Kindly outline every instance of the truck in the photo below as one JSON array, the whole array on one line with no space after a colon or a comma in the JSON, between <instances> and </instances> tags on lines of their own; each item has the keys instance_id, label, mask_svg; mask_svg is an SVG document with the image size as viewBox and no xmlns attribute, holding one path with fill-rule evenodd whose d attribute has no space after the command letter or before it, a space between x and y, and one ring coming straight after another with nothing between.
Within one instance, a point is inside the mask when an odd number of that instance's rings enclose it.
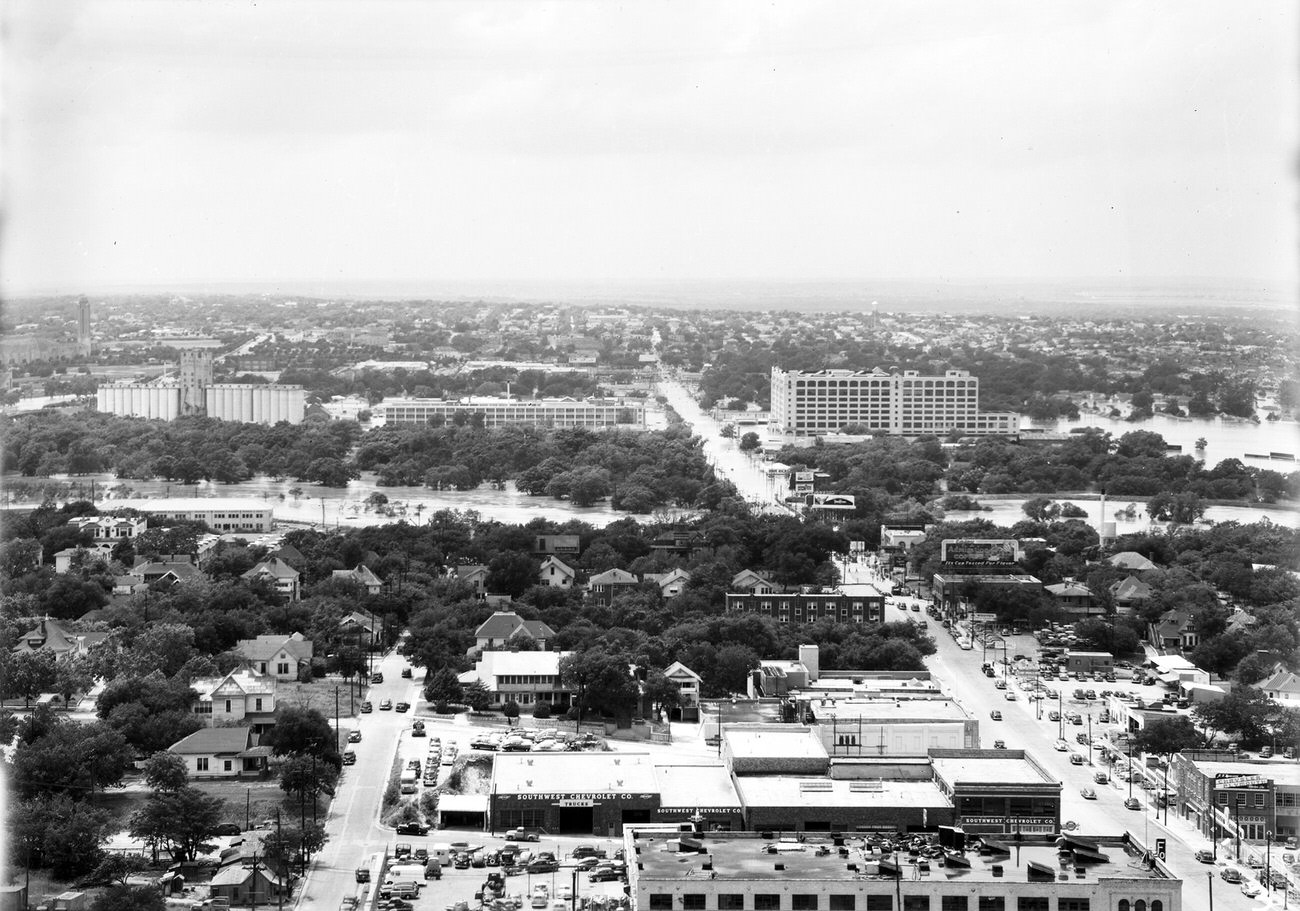
<instances>
[{"instance_id":1,"label":"truck","mask_svg":"<svg viewBox=\"0 0 1300 911\"><path fill-rule=\"evenodd\" d=\"M414 794L418 789L417 783L419 774L416 770L408 768L402 771L400 779L400 792L403 794Z\"/></svg>"}]
</instances>

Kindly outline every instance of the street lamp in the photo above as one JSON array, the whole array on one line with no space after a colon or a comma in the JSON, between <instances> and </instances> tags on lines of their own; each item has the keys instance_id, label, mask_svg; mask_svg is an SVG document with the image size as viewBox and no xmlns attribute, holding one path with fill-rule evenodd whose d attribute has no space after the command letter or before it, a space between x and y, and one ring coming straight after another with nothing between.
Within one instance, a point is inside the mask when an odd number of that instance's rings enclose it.
<instances>
[{"instance_id":1,"label":"street lamp","mask_svg":"<svg viewBox=\"0 0 1300 911\"><path fill-rule=\"evenodd\" d=\"M1209 904L1209 911L1213 911L1213 892L1214 876L1213 872L1207 872Z\"/></svg>"},{"instance_id":2,"label":"street lamp","mask_svg":"<svg viewBox=\"0 0 1300 911\"><path fill-rule=\"evenodd\" d=\"M1063 690L1058 693L1058 738L1063 740L1064 736L1063 694Z\"/></svg>"},{"instance_id":3,"label":"street lamp","mask_svg":"<svg viewBox=\"0 0 1300 911\"><path fill-rule=\"evenodd\" d=\"M1092 754L1093 750L1091 726L1092 720L1091 711L1089 711L1087 715L1088 721L1088 764L1090 768L1093 764Z\"/></svg>"}]
</instances>

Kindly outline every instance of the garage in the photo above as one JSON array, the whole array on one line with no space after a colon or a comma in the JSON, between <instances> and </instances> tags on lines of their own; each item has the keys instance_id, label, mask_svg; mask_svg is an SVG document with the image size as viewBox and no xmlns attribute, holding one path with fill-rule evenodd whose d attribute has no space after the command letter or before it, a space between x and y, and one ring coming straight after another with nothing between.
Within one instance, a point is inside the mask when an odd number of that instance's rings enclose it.
<instances>
[{"instance_id":1,"label":"garage","mask_svg":"<svg viewBox=\"0 0 1300 911\"><path fill-rule=\"evenodd\" d=\"M565 835L585 835L594 833L594 808L589 802L584 806L567 806L565 801L561 801L558 814L559 820L559 833Z\"/></svg>"}]
</instances>

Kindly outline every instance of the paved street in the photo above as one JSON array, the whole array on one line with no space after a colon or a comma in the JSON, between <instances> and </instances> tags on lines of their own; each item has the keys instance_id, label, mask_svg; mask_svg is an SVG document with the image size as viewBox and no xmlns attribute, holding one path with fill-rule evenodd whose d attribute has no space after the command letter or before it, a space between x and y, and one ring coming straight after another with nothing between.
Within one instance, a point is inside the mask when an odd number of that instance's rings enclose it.
<instances>
[{"instance_id":1,"label":"paved street","mask_svg":"<svg viewBox=\"0 0 1300 911\"><path fill-rule=\"evenodd\" d=\"M924 602L918 599L890 597L885 619L897 622L908 617L928 620L939 651L926 662L943 688L980 723L981 746L990 747L995 739L1004 740L1008 749L1025 749L1048 773L1062 782L1062 822L1076 822L1079 834L1118 833L1127 829L1148 846L1161 836L1167 840L1167 866L1185 882L1183 901L1186 911L1210 911L1206 872L1214 873L1214 906L1221 911L1246 911L1266 906L1268 894L1249 900L1238 887L1218 877L1227 862L1221 850L1219 863L1208 865L1195 861L1194 852L1212 847L1211 843L1171 811L1168 826L1163 825L1163 810L1158 819L1148 792L1133 782L1131 794L1142 802L1139 810L1126 810L1123 805L1130 792L1130 784L1113 779L1105 787L1092 781L1095 772L1106 769L1094 749L1091 766L1087 763L1088 747L1075 742L1075 735L1088 730L1087 725L1064 725L1067 752L1054 749L1062 727L1047 718L1057 701L1043 702L1040 721L1036 703L1027 700L1028 692L1009 686L1007 692L995 688L995 681L981 673L982 652L978 642L972 651L961 650L949 632L923 613ZM1062 708L1094 713L1093 734L1098 735L1111 728L1095 721L1102 705L1075 703L1069 698L1077 683L1058 680L1050 685L1063 695ZM1008 637L1007 655L1036 654L1038 646L1031 636ZM1103 685L1108 689L1136 689L1149 699L1153 689L1121 681ZM867 568L849 564L850 581L872 581ZM1003 649L989 649L987 660L1000 665ZM1083 765L1073 765L1068 758L1076 750L1086 758ZM1085 800L1079 792L1086 787L1095 790L1096 800ZM1270 900L1279 907L1284 903L1281 891ZM1001 710L1003 721L993 721L989 713ZM1017 693L1016 701L1005 700L1008 691ZM923 608L920 613L909 610L914 603ZM1236 866L1249 876L1245 863Z\"/></svg>"}]
</instances>

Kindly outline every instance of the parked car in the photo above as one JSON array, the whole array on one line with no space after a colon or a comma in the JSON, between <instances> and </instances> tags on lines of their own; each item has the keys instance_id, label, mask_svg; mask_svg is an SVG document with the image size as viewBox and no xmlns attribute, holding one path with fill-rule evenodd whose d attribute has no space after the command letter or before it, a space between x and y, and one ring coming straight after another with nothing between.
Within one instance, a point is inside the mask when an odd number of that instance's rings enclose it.
<instances>
[{"instance_id":1,"label":"parked car","mask_svg":"<svg viewBox=\"0 0 1300 911\"><path fill-rule=\"evenodd\" d=\"M1080 765L1084 764L1084 758L1081 754L1075 753L1071 753L1069 759L1070 763L1074 765Z\"/></svg>"},{"instance_id":2,"label":"parked car","mask_svg":"<svg viewBox=\"0 0 1300 911\"><path fill-rule=\"evenodd\" d=\"M1002 713L998 710L992 710L990 713L990 718L995 721L1002 721Z\"/></svg>"},{"instance_id":3,"label":"parked car","mask_svg":"<svg viewBox=\"0 0 1300 911\"><path fill-rule=\"evenodd\" d=\"M1240 871L1232 867L1225 867L1221 872L1221 878L1226 882L1235 884L1242 882L1243 877Z\"/></svg>"},{"instance_id":4,"label":"parked car","mask_svg":"<svg viewBox=\"0 0 1300 911\"><path fill-rule=\"evenodd\" d=\"M1263 889L1258 883L1253 880L1246 879L1242 881L1241 888L1242 894L1250 898L1255 898L1259 896L1263 893Z\"/></svg>"},{"instance_id":5,"label":"parked car","mask_svg":"<svg viewBox=\"0 0 1300 911\"><path fill-rule=\"evenodd\" d=\"M385 699L379 705L379 710L384 711L392 710L393 706L391 700Z\"/></svg>"},{"instance_id":6,"label":"parked car","mask_svg":"<svg viewBox=\"0 0 1300 911\"><path fill-rule=\"evenodd\" d=\"M404 667L401 671L401 677L407 679L411 679L413 675L412 668L408 667Z\"/></svg>"},{"instance_id":7,"label":"parked car","mask_svg":"<svg viewBox=\"0 0 1300 911\"><path fill-rule=\"evenodd\" d=\"M574 860L583 858L592 857L603 858L605 855L605 851L593 845L587 844L580 844L573 849L570 855Z\"/></svg>"},{"instance_id":8,"label":"parked car","mask_svg":"<svg viewBox=\"0 0 1300 911\"><path fill-rule=\"evenodd\" d=\"M1017 701L1017 694L1011 691L1007 691L1004 695L1005 701Z\"/></svg>"},{"instance_id":9,"label":"parked car","mask_svg":"<svg viewBox=\"0 0 1300 911\"><path fill-rule=\"evenodd\" d=\"M588 876L590 882L616 881L622 878L623 874L617 870L610 868L594 869Z\"/></svg>"},{"instance_id":10,"label":"parked car","mask_svg":"<svg viewBox=\"0 0 1300 911\"><path fill-rule=\"evenodd\" d=\"M1129 797L1124 802L1125 808L1131 810L1138 810L1142 807L1138 799Z\"/></svg>"},{"instance_id":11,"label":"parked car","mask_svg":"<svg viewBox=\"0 0 1300 911\"><path fill-rule=\"evenodd\" d=\"M410 707L410 704L406 702L398 702L396 705L396 712L403 713L409 711Z\"/></svg>"},{"instance_id":12,"label":"parked car","mask_svg":"<svg viewBox=\"0 0 1300 911\"><path fill-rule=\"evenodd\" d=\"M409 822L397 826L396 834L402 835L426 836L429 830L429 827L417 822Z\"/></svg>"},{"instance_id":13,"label":"parked car","mask_svg":"<svg viewBox=\"0 0 1300 911\"><path fill-rule=\"evenodd\" d=\"M373 711L373 707L370 701L363 701L360 706L361 713L370 713Z\"/></svg>"},{"instance_id":14,"label":"parked car","mask_svg":"<svg viewBox=\"0 0 1300 911\"><path fill-rule=\"evenodd\" d=\"M1085 787L1081 789L1080 793L1083 798L1089 800L1096 800L1096 793L1094 789L1089 787Z\"/></svg>"},{"instance_id":15,"label":"parked car","mask_svg":"<svg viewBox=\"0 0 1300 911\"><path fill-rule=\"evenodd\" d=\"M348 741L352 743L360 742L362 738L361 730L357 729L351 731L348 737Z\"/></svg>"},{"instance_id":16,"label":"parked car","mask_svg":"<svg viewBox=\"0 0 1300 911\"><path fill-rule=\"evenodd\" d=\"M342 756L342 765L351 765L356 763L357 758L355 752L352 750L346 750Z\"/></svg>"},{"instance_id":17,"label":"parked car","mask_svg":"<svg viewBox=\"0 0 1300 911\"><path fill-rule=\"evenodd\" d=\"M1098 784L1105 785L1109 783L1109 778L1106 772L1102 771L1094 773L1094 781Z\"/></svg>"},{"instance_id":18,"label":"parked car","mask_svg":"<svg viewBox=\"0 0 1300 911\"><path fill-rule=\"evenodd\" d=\"M538 858L527 865L526 871L531 874L548 873L558 872L559 868L558 862L552 859Z\"/></svg>"},{"instance_id":19,"label":"parked car","mask_svg":"<svg viewBox=\"0 0 1300 911\"><path fill-rule=\"evenodd\" d=\"M221 824L213 828L210 833L213 836L236 836L240 835L242 830L237 824L229 823Z\"/></svg>"},{"instance_id":20,"label":"parked car","mask_svg":"<svg viewBox=\"0 0 1300 911\"><path fill-rule=\"evenodd\" d=\"M371 684L381 684L385 681L382 672L376 672L371 676L370 681Z\"/></svg>"},{"instance_id":21,"label":"parked car","mask_svg":"<svg viewBox=\"0 0 1300 911\"><path fill-rule=\"evenodd\" d=\"M1054 722L1059 721L1061 716L1059 712L1055 710L1050 710L1048 716L1049 720Z\"/></svg>"},{"instance_id":22,"label":"parked car","mask_svg":"<svg viewBox=\"0 0 1300 911\"><path fill-rule=\"evenodd\" d=\"M505 834L505 839L509 841L534 842L540 841L538 833L528 830L522 827L518 827L508 830Z\"/></svg>"},{"instance_id":23,"label":"parked car","mask_svg":"<svg viewBox=\"0 0 1300 911\"><path fill-rule=\"evenodd\" d=\"M1069 746L1067 742L1063 739L1057 739L1054 744L1054 747L1057 751L1068 752Z\"/></svg>"},{"instance_id":24,"label":"parked car","mask_svg":"<svg viewBox=\"0 0 1300 911\"><path fill-rule=\"evenodd\" d=\"M1194 857L1198 862L1205 863L1213 863L1215 859L1215 855L1212 851L1203 849L1195 852Z\"/></svg>"},{"instance_id":25,"label":"parked car","mask_svg":"<svg viewBox=\"0 0 1300 911\"><path fill-rule=\"evenodd\" d=\"M993 749L1006 749L1005 741L1000 739L993 742Z\"/></svg>"}]
</instances>

